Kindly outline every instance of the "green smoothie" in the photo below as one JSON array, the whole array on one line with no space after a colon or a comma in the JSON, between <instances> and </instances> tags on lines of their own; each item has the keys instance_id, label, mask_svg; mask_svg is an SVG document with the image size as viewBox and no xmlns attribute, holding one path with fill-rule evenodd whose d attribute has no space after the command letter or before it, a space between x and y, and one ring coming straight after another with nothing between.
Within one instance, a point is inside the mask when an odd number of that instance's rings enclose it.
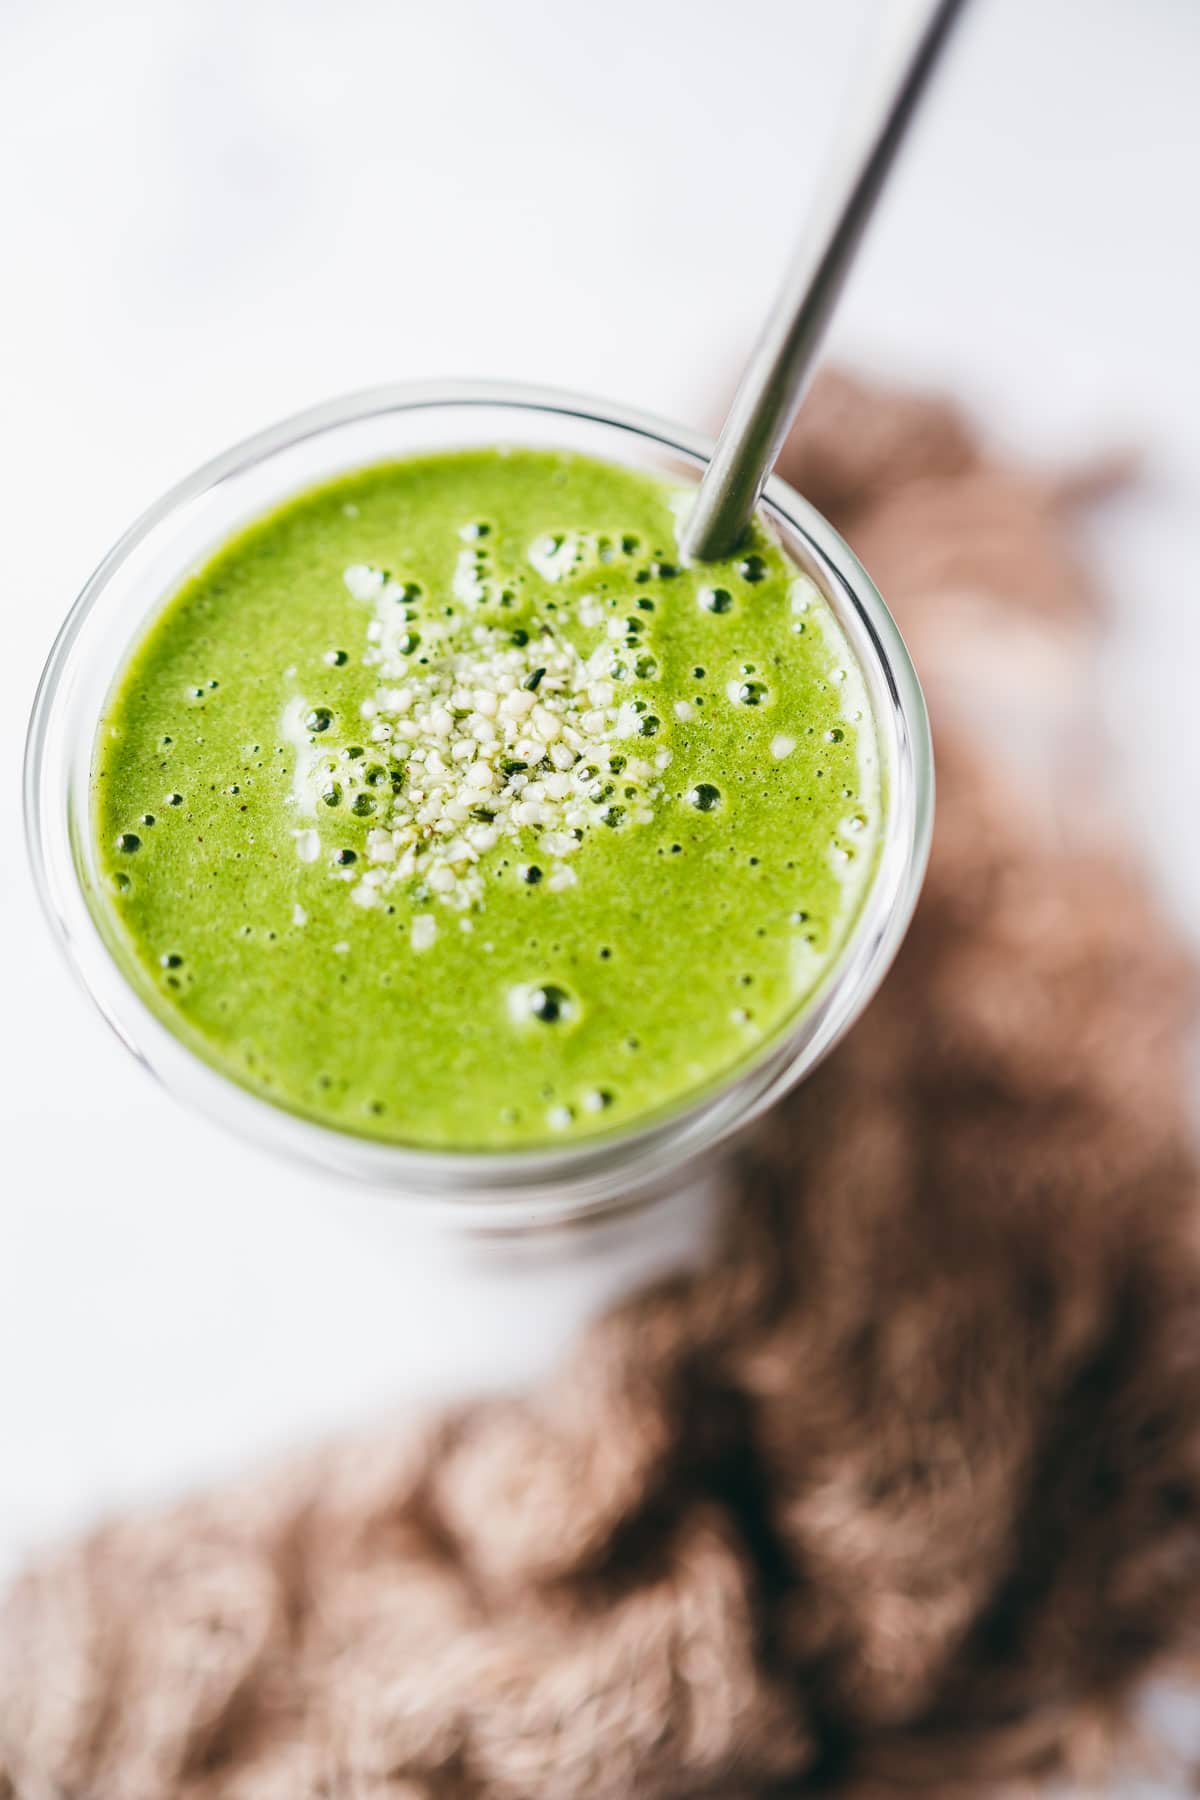
<instances>
[{"instance_id":1,"label":"green smoothie","mask_svg":"<svg viewBox=\"0 0 1200 1800\"><path fill-rule=\"evenodd\" d=\"M551 450L500 449L442 453L366 468L295 498L230 541L164 605L133 649L111 693L94 746L93 817L109 943L151 1006L197 1054L261 1097L327 1126L406 1146L493 1150L557 1143L647 1120L713 1086L784 1029L840 952L874 871L882 802L876 729L860 672L820 592L759 525L729 562L686 568L676 545L682 490L645 473Z\"/></svg>"}]
</instances>

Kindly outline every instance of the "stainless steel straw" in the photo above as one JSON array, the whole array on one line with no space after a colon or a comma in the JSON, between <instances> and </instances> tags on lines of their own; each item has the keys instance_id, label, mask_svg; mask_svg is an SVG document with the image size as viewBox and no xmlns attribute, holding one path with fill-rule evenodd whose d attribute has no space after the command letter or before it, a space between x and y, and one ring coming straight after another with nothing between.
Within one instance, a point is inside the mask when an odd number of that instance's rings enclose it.
<instances>
[{"instance_id":1,"label":"stainless steel straw","mask_svg":"<svg viewBox=\"0 0 1200 1800\"><path fill-rule=\"evenodd\" d=\"M877 67L848 125L787 278L744 373L683 534L683 551L695 560L708 561L731 554L749 520L803 396L825 330L897 152L963 0L881 0L881 29Z\"/></svg>"}]
</instances>

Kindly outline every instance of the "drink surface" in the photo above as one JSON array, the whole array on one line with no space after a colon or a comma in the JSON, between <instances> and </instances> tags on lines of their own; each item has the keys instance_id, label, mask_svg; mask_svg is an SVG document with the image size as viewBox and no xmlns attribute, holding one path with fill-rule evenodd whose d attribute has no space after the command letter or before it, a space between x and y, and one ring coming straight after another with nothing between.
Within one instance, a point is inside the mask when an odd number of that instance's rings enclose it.
<instances>
[{"instance_id":1,"label":"drink surface","mask_svg":"<svg viewBox=\"0 0 1200 1800\"><path fill-rule=\"evenodd\" d=\"M822 596L760 526L729 562L686 569L675 546L680 491L655 476L571 454L519 448L440 453L361 470L295 498L230 541L158 612L118 677L96 735L92 812L110 942L147 1001L198 1054L261 1097L334 1128L414 1147L492 1150L550 1144L651 1119L723 1078L786 1026L839 954L873 872L882 811L876 732L862 676Z\"/></svg>"}]
</instances>

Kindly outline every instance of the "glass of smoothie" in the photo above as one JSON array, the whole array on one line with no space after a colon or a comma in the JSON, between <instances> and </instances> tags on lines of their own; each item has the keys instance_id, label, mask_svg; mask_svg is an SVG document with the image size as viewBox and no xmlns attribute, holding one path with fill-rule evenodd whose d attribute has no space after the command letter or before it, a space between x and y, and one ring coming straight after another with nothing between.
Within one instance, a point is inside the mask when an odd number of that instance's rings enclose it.
<instances>
[{"instance_id":1,"label":"glass of smoothie","mask_svg":"<svg viewBox=\"0 0 1200 1800\"><path fill-rule=\"evenodd\" d=\"M677 537L711 446L684 430L579 398L505 387L380 388L308 411L233 448L174 488L129 529L86 585L53 649L33 711L26 769L29 842L41 898L73 967L122 1040L174 1092L257 1140L455 1219L502 1228L591 1217L685 1188L740 1131L813 1067L857 1016L887 969L914 908L928 849L933 774L927 718L911 663L884 603L849 549L804 499L774 480L738 553L722 563L689 566Z\"/></svg>"}]
</instances>

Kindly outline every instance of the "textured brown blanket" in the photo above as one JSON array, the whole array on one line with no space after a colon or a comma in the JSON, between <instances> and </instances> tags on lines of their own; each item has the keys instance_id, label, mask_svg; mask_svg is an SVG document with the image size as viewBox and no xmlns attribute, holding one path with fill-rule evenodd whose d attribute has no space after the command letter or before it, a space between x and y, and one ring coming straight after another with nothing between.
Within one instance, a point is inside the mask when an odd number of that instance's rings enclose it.
<instances>
[{"instance_id":1,"label":"textured brown blanket","mask_svg":"<svg viewBox=\"0 0 1200 1800\"><path fill-rule=\"evenodd\" d=\"M893 977L848 1042L741 1154L741 1199L715 1272L658 1287L593 1328L555 1381L528 1402L489 1402L417 1427L390 1428L160 1515L118 1522L28 1574L0 1618L0 1793L26 1800L469 1800L656 1800L662 1796L999 1792L1094 1747L1154 1660L1185 1652L1200 1611L1200 1213L1185 1099L1191 973L1093 813L1104 770L1078 727L1090 622L1088 592L1067 546L1069 491L986 459L952 411L831 377L812 399L786 470L843 528L896 606L927 678L940 736L939 829L928 890Z\"/></svg>"}]
</instances>

